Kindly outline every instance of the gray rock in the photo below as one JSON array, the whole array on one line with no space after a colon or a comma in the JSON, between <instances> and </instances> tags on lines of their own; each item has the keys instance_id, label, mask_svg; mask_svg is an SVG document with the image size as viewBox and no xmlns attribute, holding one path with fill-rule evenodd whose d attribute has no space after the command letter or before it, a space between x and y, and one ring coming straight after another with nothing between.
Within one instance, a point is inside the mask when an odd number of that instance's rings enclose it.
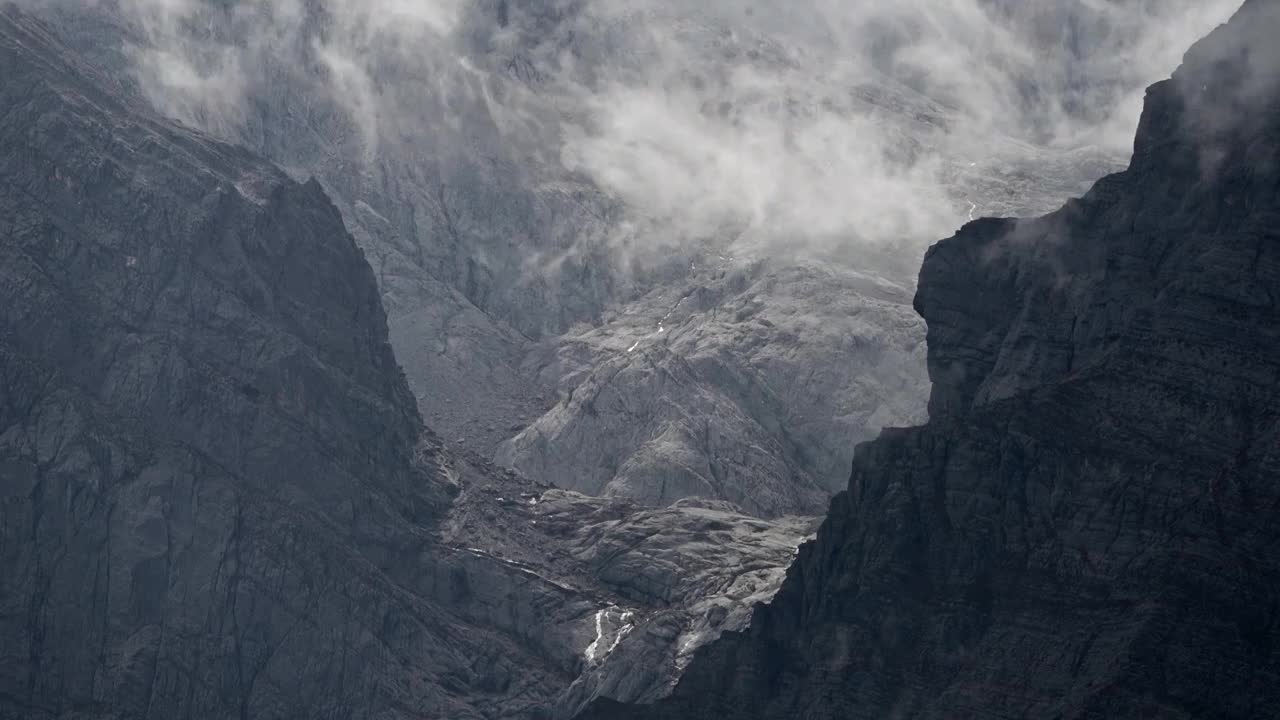
<instances>
[{"instance_id":1,"label":"gray rock","mask_svg":"<svg viewBox=\"0 0 1280 720\"><path fill-rule=\"evenodd\" d=\"M1280 3L1249 0L1231 22L1192 47L1173 78L1150 87L1131 165L1055 213L1032 221L979 220L932 248L924 263L916 304L929 327L930 422L921 428L888 431L858 449L848 492L837 498L814 543L804 546L771 604L757 608L748 631L727 634L698 653L670 699L647 707L598 702L583 718L1267 718L1280 714L1280 485L1280 249L1276 241L1280 171L1280 56L1272 39L1280 26Z\"/></svg>"},{"instance_id":2,"label":"gray rock","mask_svg":"<svg viewBox=\"0 0 1280 720\"><path fill-rule=\"evenodd\" d=\"M0 254L0 367L3 371L0 435L4 580L0 588L0 715L17 718L430 714L458 704L444 688L473 685L454 658L466 647L485 657L486 640L441 630L438 610L399 587L385 564L445 507L447 485L418 445L422 424L392 355L372 275L317 183L299 185L244 151L173 126L99 88L111 86L52 39L48 29L6 6L0 10L0 104L7 110L0 128Z\"/></svg>"},{"instance_id":3,"label":"gray rock","mask_svg":"<svg viewBox=\"0 0 1280 720\"><path fill-rule=\"evenodd\" d=\"M582 108L563 110L549 71L568 56L597 71L628 73L651 52L633 26L583 27L577 3L474 3L459 35L422 49L439 74L412 72L382 56L377 81L391 104L374 143L327 85L313 41L334 30L330 5L306 2L303 24L249 68L247 113L229 118L213 105L158 107L203 132L176 128L146 109L137 83L84 68L125 69L120 40L148 41L113 4L48 3L40 9L90 62L81 64L42 27L6 12L3 135L5 262L0 468L6 471L5 567L20 568L0 586L4 675L0 714L17 717L249 716L566 717L597 697L649 702L665 695L699 646L746 625L751 604L771 597L808 521L785 514L820 511L854 440L921 417L924 325L905 308L911 285L885 257L720 264L715 255L737 242L728 232L635 268L615 261L609 242L632 210L540 152ZM959 209L1036 207L1111 160L1088 153L1049 154L1055 185L1022 170L1026 157L1013 152L951 167ZM859 103L902 127L903 153L924 151L949 109L898 84L858 88ZM704 40L709 59L742 55L767 65L793 62L788 50L750 32L726 46L715 23L678 26ZM258 17L212 2L191 29L233 43ZM422 427L389 351L386 325L421 411L443 435L481 454L450 453ZM210 136L243 144L316 183L302 184ZM972 388L984 401L1025 382L1018 374ZM483 461L501 443L500 458L537 476L531 481ZM529 126L502 125L511 107L533 112ZM602 499L547 487L546 482L612 495ZM458 42L483 79L458 63Z\"/></svg>"},{"instance_id":4,"label":"gray rock","mask_svg":"<svg viewBox=\"0 0 1280 720\"><path fill-rule=\"evenodd\" d=\"M0 131L0 397L0 557L0 718L259 717L525 717L567 713L600 694L625 699L658 695L673 683L681 650L745 622L750 604L775 590L809 521L763 522L723 509L693 507L656 512L541 487L468 456L454 458L424 427L392 353L373 275L318 183L299 184L245 151L171 124L135 103L53 38L49 28L8 6L0 10L0 103L7 109ZM639 584L629 570L650 568Z\"/></svg>"},{"instance_id":5,"label":"gray rock","mask_svg":"<svg viewBox=\"0 0 1280 720\"><path fill-rule=\"evenodd\" d=\"M825 67L824 55L791 45L762 9L754 21L676 3L654 12L615 12L601 5L553 0L468 2L450 34L425 31L408 52L393 39L371 44L343 22L341 6L305 2L297 20L264 17L272 3L196 3L194 20L160 39L113 4L48 1L39 9L79 51L117 72L164 113L256 151L302 177L315 176L326 188L376 273L395 349L426 422L443 436L568 489L624 495L657 506L694 494L728 500L759 516L822 511L847 469L853 445L887 426L917 422L925 400L922 323L906 308L922 238L876 238L886 246L822 254L796 251L792 237L770 237L751 252L731 227L691 237L608 192L562 162L567 136L593 121L582 92L663 72L661 37L676 37L697 69L663 79L728 103L726 113L761 112L769 97L748 101L729 92L736 70L816 75ZM959 122L958 110L886 73L826 97L802 86L777 114L778 123L795 122L817 109L873 119L899 140L896 155L944 157L944 196L919 198L939 215L1046 211L1118 161L1097 150L1058 151L1011 141L955 148L945 133ZM243 101L226 107L221 97L156 92L125 45L144 49L161 41L193 56L234 47L244 74ZM328 38L374 67L379 112L371 134L316 46ZM677 308L670 341L649 343L659 321L682 296L696 292L704 304ZM767 264L725 270L718 256L772 258ZM255 45L252 31L270 23L279 38Z\"/></svg>"},{"instance_id":6,"label":"gray rock","mask_svg":"<svg viewBox=\"0 0 1280 720\"><path fill-rule=\"evenodd\" d=\"M567 663L577 675L572 682L557 687L557 696L541 708L552 716L567 718L597 696L627 701L650 701L667 695L693 651L727 631L745 628L753 605L773 596L802 538L811 534L818 520L795 516L768 521L746 516L727 503L701 500L685 501L660 509L647 508L625 499L595 498L529 481L517 474L495 468L473 454L462 454L451 465L450 475L458 478L462 490L441 524L438 539L446 554L467 559L464 582L476 594L463 611L476 623L525 636L542 647L571 656Z\"/></svg>"},{"instance_id":7,"label":"gray rock","mask_svg":"<svg viewBox=\"0 0 1280 720\"><path fill-rule=\"evenodd\" d=\"M788 265L715 256L689 283L648 294L597 328L560 340L548 356L533 361L548 384L560 377L561 402L500 448L496 459L533 477L590 494L631 497L657 507L685 497L720 498L759 516L822 513L835 489L829 483L851 462L850 440L868 440L880 427L908 425L924 419L923 324L906 303L910 291L883 279L819 263Z\"/></svg>"}]
</instances>

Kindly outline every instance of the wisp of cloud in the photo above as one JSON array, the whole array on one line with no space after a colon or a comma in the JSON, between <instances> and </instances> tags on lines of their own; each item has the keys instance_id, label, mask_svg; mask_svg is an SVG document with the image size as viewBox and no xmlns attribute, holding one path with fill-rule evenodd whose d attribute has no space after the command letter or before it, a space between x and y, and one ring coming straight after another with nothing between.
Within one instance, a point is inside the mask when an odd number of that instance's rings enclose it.
<instances>
[{"instance_id":1,"label":"wisp of cloud","mask_svg":"<svg viewBox=\"0 0 1280 720\"><path fill-rule=\"evenodd\" d=\"M1236 9L1240 0L898 0L712 0L702 3L661 0L99 0L116 4L135 30L127 50L138 85L161 111L223 136L241 137L271 72L316 79L300 91L343 111L345 127L317 127L321 151L350 155L349 162L396 162L434 152L485 152L476 130L539 183L568 177L591 182L627 209L608 238L631 253L679 248L710 239L776 254L815 249L857 259L860 248L900 247L911 255L976 212L1044 209L1099 170L1125 161L1145 85L1171 73L1185 48ZM1017 182L1004 180L1038 164L1064 177ZM1015 199L999 205L994 188ZM1080 168L1081 152L1098 161Z\"/></svg>"}]
</instances>

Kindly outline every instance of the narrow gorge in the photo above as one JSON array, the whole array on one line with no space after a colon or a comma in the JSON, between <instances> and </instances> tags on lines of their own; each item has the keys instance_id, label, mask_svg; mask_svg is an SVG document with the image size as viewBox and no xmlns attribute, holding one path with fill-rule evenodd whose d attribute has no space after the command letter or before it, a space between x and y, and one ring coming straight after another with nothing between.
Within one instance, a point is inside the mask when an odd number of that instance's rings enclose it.
<instances>
[{"instance_id":1,"label":"narrow gorge","mask_svg":"<svg viewBox=\"0 0 1280 720\"><path fill-rule=\"evenodd\" d=\"M1280 50L1280 0L1079 0L727 1L692 6L672 0L0 0L0 720L336 719L375 720L1262 719L1280 716Z\"/></svg>"}]
</instances>

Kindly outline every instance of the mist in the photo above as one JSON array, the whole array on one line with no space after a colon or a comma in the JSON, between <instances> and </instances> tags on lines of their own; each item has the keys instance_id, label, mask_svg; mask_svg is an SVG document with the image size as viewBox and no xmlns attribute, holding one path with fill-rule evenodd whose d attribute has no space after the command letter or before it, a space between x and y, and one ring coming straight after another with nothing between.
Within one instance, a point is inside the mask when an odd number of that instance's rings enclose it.
<instances>
[{"instance_id":1,"label":"mist","mask_svg":"<svg viewBox=\"0 0 1280 720\"><path fill-rule=\"evenodd\" d=\"M695 14L674 3L650 2L639 12L620 2L600 9L637 27L629 35L649 40L643 62L594 86L586 97L593 124L564 145L566 166L584 170L633 207L654 214L680 234L697 236L733 217L746 225L751 237L791 248L803 242L852 248L868 243L905 243L944 236L989 201L965 188L964 169L981 165L987 174L1000 174L1019 164L1053 165L1056 157L1086 151L1119 167L1128 156L1146 85L1171 73L1189 44L1233 13L1238 1L1148 3L1067 2L1001 3L972 0L910 0L894 3L859 0L808 0L802 3L718 2ZM1046 211L1066 198L1053 196L1012 211ZM1085 168L1078 182L1096 179Z\"/></svg>"},{"instance_id":2,"label":"mist","mask_svg":"<svg viewBox=\"0 0 1280 720\"><path fill-rule=\"evenodd\" d=\"M589 182L625 208L603 241L642 255L700 243L786 256L808 249L855 259L870 248L915 256L923 244L947 235L975 213L1043 212L1106 170L1120 168L1127 159L1145 87L1174 70L1187 46L1235 12L1240 0L1046 0L1032 3L1009 0L796 0L719 0L694 4L672 0L328 0L100 0L118 5L133 29L124 51L139 88L161 112L224 137L241 137L269 73L292 72L315 79L308 101L341 109L341 127L317 127L319 152L344 153L356 162L479 151L495 143L513 166L541 184L567 179ZM1022 179L1028 167L1059 177ZM545 258L545 248L528 247L529 257Z\"/></svg>"}]
</instances>

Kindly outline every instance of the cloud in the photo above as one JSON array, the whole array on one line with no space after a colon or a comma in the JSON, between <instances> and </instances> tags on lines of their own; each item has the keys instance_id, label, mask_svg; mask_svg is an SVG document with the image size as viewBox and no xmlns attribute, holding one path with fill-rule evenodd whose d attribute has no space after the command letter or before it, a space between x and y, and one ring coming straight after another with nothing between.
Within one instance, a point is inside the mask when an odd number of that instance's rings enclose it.
<instances>
[{"instance_id":1,"label":"cloud","mask_svg":"<svg viewBox=\"0 0 1280 720\"><path fill-rule=\"evenodd\" d=\"M989 174L1025 166L1044 154L1065 154L1088 148L1121 162L1130 147L1145 85L1171 73L1189 43L1229 16L1239 0L1142 2L1079 0L1031 3L985 0L805 0L790 3L714 0L691 9L686 2L651 0L642 4L601 2L592 6L599 26L622 27L623 50L594 75L583 96L589 119L565 137L564 164L583 172L676 235L699 237L736 222L747 227L746 236L791 251L810 245L853 252L867 244L900 243L907 253L953 229L966 216L968 198L982 202L981 192L964 186L961 168L980 163Z\"/></svg>"},{"instance_id":2,"label":"cloud","mask_svg":"<svg viewBox=\"0 0 1280 720\"><path fill-rule=\"evenodd\" d=\"M705 0L238 0L102 0L114 2L136 30L128 51L142 91L165 113L232 138L243 135L263 92L281 90L272 73L308 79L293 91L338 110L345 128L319 127L320 145L344 148L363 162L408 162L435 154L501 155L547 182L558 176L589 179L628 208L611 239L631 253L660 252L717 237L776 254L811 248L857 259L860 249L901 246L905 255L952 230L971 213L1020 207L990 203L997 190L1056 203L1072 184L1018 179L1024 168L1051 167L1062 176L1095 171L1073 166L1082 148L1120 163L1130 146L1145 86L1171 73L1186 47L1236 10L1240 0ZM530 257L562 254L529 247Z\"/></svg>"}]
</instances>

